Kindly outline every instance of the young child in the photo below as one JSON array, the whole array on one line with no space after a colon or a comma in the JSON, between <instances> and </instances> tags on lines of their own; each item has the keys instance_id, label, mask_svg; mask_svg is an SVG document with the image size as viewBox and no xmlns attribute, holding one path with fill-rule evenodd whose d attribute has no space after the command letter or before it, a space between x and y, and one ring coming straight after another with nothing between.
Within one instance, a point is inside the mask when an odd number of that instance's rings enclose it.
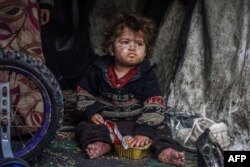
<instances>
[{"instance_id":1,"label":"young child","mask_svg":"<svg viewBox=\"0 0 250 167\"><path fill-rule=\"evenodd\" d=\"M77 89L77 109L82 112L85 120L79 123L76 130L76 135L82 147L87 153L90 158L96 158L111 151L114 140L108 129L103 123L107 120L114 121L123 135L132 135L133 137L129 146L138 147L146 145L153 141L150 149L154 156L161 162L173 164L179 166L183 166L185 162L184 153L180 150L180 146L176 141L171 138L171 131L163 122L164 118L162 112L165 103L155 74L153 70L154 66L147 60L156 30L155 26L151 20L140 16L130 11L124 11L115 17L115 19L106 27L104 47L108 55L100 57L89 69L87 73L80 82Z\"/></svg>"}]
</instances>

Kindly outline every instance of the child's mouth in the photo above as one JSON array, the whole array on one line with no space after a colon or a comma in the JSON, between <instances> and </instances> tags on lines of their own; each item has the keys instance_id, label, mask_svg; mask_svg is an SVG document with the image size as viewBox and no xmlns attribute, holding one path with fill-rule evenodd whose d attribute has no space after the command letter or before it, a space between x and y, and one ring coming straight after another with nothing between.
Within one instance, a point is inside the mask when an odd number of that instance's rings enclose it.
<instances>
[{"instance_id":1,"label":"child's mouth","mask_svg":"<svg viewBox=\"0 0 250 167\"><path fill-rule=\"evenodd\" d=\"M136 56L136 54L132 53L131 53L127 55L131 58L137 57Z\"/></svg>"}]
</instances>

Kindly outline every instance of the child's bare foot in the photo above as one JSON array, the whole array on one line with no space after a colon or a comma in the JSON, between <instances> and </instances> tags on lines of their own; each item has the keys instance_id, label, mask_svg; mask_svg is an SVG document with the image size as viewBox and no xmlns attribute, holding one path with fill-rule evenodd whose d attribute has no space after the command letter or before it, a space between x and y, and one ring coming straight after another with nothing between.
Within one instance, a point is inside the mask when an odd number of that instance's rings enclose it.
<instances>
[{"instance_id":1,"label":"child's bare foot","mask_svg":"<svg viewBox=\"0 0 250 167\"><path fill-rule=\"evenodd\" d=\"M162 162L167 164L171 164L179 166L184 166L185 164L185 157L183 152L179 152L171 148L168 148L164 150L158 155L158 160Z\"/></svg>"},{"instance_id":2,"label":"child's bare foot","mask_svg":"<svg viewBox=\"0 0 250 167\"><path fill-rule=\"evenodd\" d=\"M87 153L90 159L96 158L101 156L107 153L111 150L111 148L110 144L109 144L102 142L93 142L95 143L91 143L87 145L86 150Z\"/></svg>"}]
</instances>

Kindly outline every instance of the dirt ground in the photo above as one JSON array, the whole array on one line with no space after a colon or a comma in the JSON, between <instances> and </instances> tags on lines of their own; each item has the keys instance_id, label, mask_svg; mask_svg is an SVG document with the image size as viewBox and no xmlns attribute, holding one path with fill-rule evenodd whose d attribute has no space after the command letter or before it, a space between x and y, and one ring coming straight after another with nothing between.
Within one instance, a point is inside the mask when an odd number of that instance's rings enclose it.
<instances>
[{"instance_id":1,"label":"dirt ground","mask_svg":"<svg viewBox=\"0 0 250 167\"><path fill-rule=\"evenodd\" d=\"M167 167L172 165L163 164L156 160L151 157L150 155L144 158L139 160L135 160L123 157L120 157L113 152L99 158L92 160L88 159L79 147L77 142L75 140L73 131L66 132L62 130L50 144L48 148L44 149L40 156L36 157L31 161L29 162L31 167ZM195 154L186 153L187 167L196 167L197 165L196 163L197 157Z\"/></svg>"}]
</instances>

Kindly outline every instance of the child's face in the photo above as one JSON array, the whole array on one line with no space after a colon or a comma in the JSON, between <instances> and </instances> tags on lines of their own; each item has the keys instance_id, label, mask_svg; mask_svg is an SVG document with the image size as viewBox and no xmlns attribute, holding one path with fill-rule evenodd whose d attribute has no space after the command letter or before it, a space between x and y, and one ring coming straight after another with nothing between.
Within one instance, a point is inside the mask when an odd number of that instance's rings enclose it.
<instances>
[{"instance_id":1,"label":"child's face","mask_svg":"<svg viewBox=\"0 0 250 167\"><path fill-rule=\"evenodd\" d=\"M144 39L142 32L134 32L129 29L130 28L125 27L122 32L122 33L119 37L118 36L114 42L113 48L112 51L115 58L115 64L118 65L130 67L133 67L137 65L143 61L146 55L146 47Z\"/></svg>"}]
</instances>

